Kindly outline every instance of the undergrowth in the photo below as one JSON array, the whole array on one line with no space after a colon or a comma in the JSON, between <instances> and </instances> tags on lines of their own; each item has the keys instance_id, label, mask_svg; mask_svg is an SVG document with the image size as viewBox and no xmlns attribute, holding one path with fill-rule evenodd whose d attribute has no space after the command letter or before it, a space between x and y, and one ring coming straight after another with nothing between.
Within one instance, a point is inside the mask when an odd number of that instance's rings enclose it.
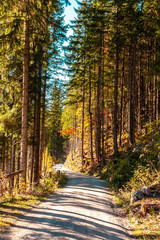
<instances>
[{"instance_id":1,"label":"undergrowth","mask_svg":"<svg viewBox=\"0 0 160 240\"><path fill-rule=\"evenodd\" d=\"M67 181L67 177L63 174L59 174L55 172L52 172L52 177L47 177L43 179L41 179L39 186L34 189L34 191L29 191L25 193L23 193L18 190L14 190L11 194L7 194L2 198L0 200L0 232L3 232L6 228L12 224L14 224L17 219L22 215L23 215L30 209L34 206L40 203L42 199L44 199L48 196L55 190L62 187Z\"/></svg>"},{"instance_id":2,"label":"undergrowth","mask_svg":"<svg viewBox=\"0 0 160 240\"><path fill-rule=\"evenodd\" d=\"M154 239L160 239L160 216L159 212L151 208L150 212L146 212L144 215L140 214L135 214L135 209L145 204L155 204L160 205L160 198L145 198L132 204L130 200L133 192L140 190L145 186L149 187L154 186L157 184L160 185L160 135L159 131L160 123L158 125L153 123L146 126L147 130L147 134L144 132L138 139L136 143L132 148L126 149L115 156L113 156L108 160L106 165L100 173L100 177L108 182L114 191L115 195L116 202L124 209L132 224L136 238L145 240Z\"/></svg>"}]
</instances>

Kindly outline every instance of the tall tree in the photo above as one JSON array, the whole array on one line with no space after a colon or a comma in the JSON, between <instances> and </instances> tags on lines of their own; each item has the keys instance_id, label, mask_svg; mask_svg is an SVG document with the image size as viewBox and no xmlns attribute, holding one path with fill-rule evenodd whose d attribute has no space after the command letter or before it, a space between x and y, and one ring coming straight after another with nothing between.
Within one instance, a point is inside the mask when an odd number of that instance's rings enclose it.
<instances>
[{"instance_id":1,"label":"tall tree","mask_svg":"<svg viewBox=\"0 0 160 240\"><path fill-rule=\"evenodd\" d=\"M27 15L24 23L24 54L23 73L23 82L22 101L22 129L21 146L21 150L22 168L23 172L22 173L22 177L24 182L26 183L26 176L27 158L27 130L28 124L27 126L28 120L28 90L29 72L29 21L27 18L28 17Z\"/></svg>"}]
</instances>

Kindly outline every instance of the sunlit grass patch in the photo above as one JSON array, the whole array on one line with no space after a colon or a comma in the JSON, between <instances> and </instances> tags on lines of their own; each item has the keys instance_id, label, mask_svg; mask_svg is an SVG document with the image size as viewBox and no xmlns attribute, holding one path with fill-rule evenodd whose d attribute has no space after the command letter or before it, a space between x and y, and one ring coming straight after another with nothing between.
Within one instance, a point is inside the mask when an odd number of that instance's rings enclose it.
<instances>
[{"instance_id":1,"label":"sunlit grass patch","mask_svg":"<svg viewBox=\"0 0 160 240\"><path fill-rule=\"evenodd\" d=\"M46 198L47 196L55 190L61 187L67 182L67 178L64 174L60 174L56 173L53 172L52 177L48 177L42 180L41 181L39 186L35 188L33 192L28 193L24 194L19 194L19 193L15 191L14 194L10 195L6 195L6 197L1 198L0 201L0 232L2 232L9 226L15 223L18 218L23 215L34 206L40 203L42 199Z\"/></svg>"},{"instance_id":2,"label":"sunlit grass patch","mask_svg":"<svg viewBox=\"0 0 160 240\"><path fill-rule=\"evenodd\" d=\"M38 200L38 197L30 195L17 195L16 197L12 196L7 198L0 202L0 232L1 232L5 229L12 224L14 224L20 215L24 215L26 211L27 210L31 209L33 206L40 203L40 200Z\"/></svg>"},{"instance_id":3,"label":"sunlit grass patch","mask_svg":"<svg viewBox=\"0 0 160 240\"><path fill-rule=\"evenodd\" d=\"M144 217L133 217L132 220L133 227L137 229L134 232L135 236L139 239L143 239L147 240L151 239L155 239L159 240L160 238L160 217L158 214L157 216L153 215L148 215Z\"/></svg>"}]
</instances>

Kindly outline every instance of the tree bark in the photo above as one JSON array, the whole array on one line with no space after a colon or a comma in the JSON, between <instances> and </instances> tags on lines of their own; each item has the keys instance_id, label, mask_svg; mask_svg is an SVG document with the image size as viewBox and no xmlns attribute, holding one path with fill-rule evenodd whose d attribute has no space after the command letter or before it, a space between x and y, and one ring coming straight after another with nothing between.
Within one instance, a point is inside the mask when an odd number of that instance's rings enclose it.
<instances>
[{"instance_id":1,"label":"tree bark","mask_svg":"<svg viewBox=\"0 0 160 240\"><path fill-rule=\"evenodd\" d=\"M100 120L101 116L101 105L100 101L101 97L101 76L102 72L101 65L101 61L100 61L98 69L98 73L97 90L97 96L95 97L97 97L96 101L97 99L96 106L96 128L95 135L96 139L95 143L96 151L96 158L99 163L101 160L101 118Z\"/></svg>"},{"instance_id":2,"label":"tree bark","mask_svg":"<svg viewBox=\"0 0 160 240\"><path fill-rule=\"evenodd\" d=\"M21 149L19 135L18 137L17 150L17 171L20 170L20 166L21 156ZM19 189L19 175L17 175L16 184L17 182L17 189Z\"/></svg>"},{"instance_id":3,"label":"tree bark","mask_svg":"<svg viewBox=\"0 0 160 240\"><path fill-rule=\"evenodd\" d=\"M92 89L91 82L91 70L89 66L89 108L90 124L90 150L91 160L91 164L92 166L94 162L93 155L93 127L92 116L92 112L91 108L92 104L92 93L91 89L92 91L91 87Z\"/></svg>"},{"instance_id":4,"label":"tree bark","mask_svg":"<svg viewBox=\"0 0 160 240\"><path fill-rule=\"evenodd\" d=\"M141 122L141 110L142 106L141 101L142 97L141 94L141 90L142 74L142 54L140 50L139 68L139 72L138 87L138 110L137 108L138 112L137 110L138 115L137 113L138 117L137 115L138 130L138 134L141 134L142 127Z\"/></svg>"},{"instance_id":5,"label":"tree bark","mask_svg":"<svg viewBox=\"0 0 160 240\"><path fill-rule=\"evenodd\" d=\"M25 20L24 24L25 30L24 50L24 54L23 73L23 81L22 100L22 119L21 144L21 152L22 170L23 170L22 175L23 182L26 183L26 175L27 157L27 133L28 115L28 88L29 70L29 20Z\"/></svg>"},{"instance_id":6,"label":"tree bark","mask_svg":"<svg viewBox=\"0 0 160 240\"><path fill-rule=\"evenodd\" d=\"M83 78L82 93L82 117L81 132L81 154L82 168L82 170L85 164L84 157L84 124L85 108L85 76L86 72L85 59L85 54L84 57L84 65L83 74Z\"/></svg>"},{"instance_id":7,"label":"tree bark","mask_svg":"<svg viewBox=\"0 0 160 240\"><path fill-rule=\"evenodd\" d=\"M37 104L36 108L37 106L36 115L37 113L36 120L37 120L36 123L36 128L35 132L36 130L35 143L35 151L34 168L34 184L37 186L39 182L39 159L40 147L39 149L40 143L40 120L41 104L41 81L42 67L41 60L38 60L41 62L39 62L38 79L38 84L37 88L38 86L37 93L38 91L37 100Z\"/></svg>"},{"instance_id":8,"label":"tree bark","mask_svg":"<svg viewBox=\"0 0 160 240\"><path fill-rule=\"evenodd\" d=\"M47 74L47 70L45 70L44 82L43 87L42 105L42 116L41 131L40 147L40 164L39 168L40 176L42 175L42 163L43 157L45 146L45 105L46 89L46 84Z\"/></svg>"},{"instance_id":9,"label":"tree bark","mask_svg":"<svg viewBox=\"0 0 160 240\"><path fill-rule=\"evenodd\" d=\"M115 62L115 70L114 87L114 112L113 129L113 150L114 154L118 153L118 145L117 141L118 129L117 119L118 105L118 80L119 64L119 49L118 38L116 41L116 45Z\"/></svg>"},{"instance_id":10,"label":"tree bark","mask_svg":"<svg viewBox=\"0 0 160 240\"><path fill-rule=\"evenodd\" d=\"M102 108L101 120L102 130L102 137L101 135L102 143L102 153L101 166L102 168L105 164L105 148L104 143L105 145L104 132L104 113L105 109L104 98L104 59L105 61L104 56L104 23L103 21L102 30L103 31L102 38L102 69L101 84L101 90L102 94L101 92L102 98L101 102Z\"/></svg>"},{"instance_id":11,"label":"tree bark","mask_svg":"<svg viewBox=\"0 0 160 240\"><path fill-rule=\"evenodd\" d=\"M129 68L129 81L130 99L130 107L129 130L129 137L130 143L131 145L135 143L135 76L136 58L136 46L135 42L134 44L131 43L129 51L129 63L130 61Z\"/></svg>"},{"instance_id":12,"label":"tree bark","mask_svg":"<svg viewBox=\"0 0 160 240\"><path fill-rule=\"evenodd\" d=\"M119 142L120 147L122 143L121 139L122 137L122 133L123 119L123 95L124 81L125 65L125 48L123 51L123 55L122 70L121 85L121 100L120 115L120 126L119 141Z\"/></svg>"},{"instance_id":13,"label":"tree bark","mask_svg":"<svg viewBox=\"0 0 160 240\"><path fill-rule=\"evenodd\" d=\"M82 168L83 168L85 163L84 160L84 111L85 97L85 87L83 82L82 93L82 117L81 132L81 154Z\"/></svg>"},{"instance_id":14,"label":"tree bark","mask_svg":"<svg viewBox=\"0 0 160 240\"><path fill-rule=\"evenodd\" d=\"M15 139L13 135L13 134L12 132L11 145L11 167L10 171L11 173L15 171L15 149L16 151L15 147L16 147L15 143ZM14 185L14 177L12 177L11 180L11 189L13 189Z\"/></svg>"}]
</instances>

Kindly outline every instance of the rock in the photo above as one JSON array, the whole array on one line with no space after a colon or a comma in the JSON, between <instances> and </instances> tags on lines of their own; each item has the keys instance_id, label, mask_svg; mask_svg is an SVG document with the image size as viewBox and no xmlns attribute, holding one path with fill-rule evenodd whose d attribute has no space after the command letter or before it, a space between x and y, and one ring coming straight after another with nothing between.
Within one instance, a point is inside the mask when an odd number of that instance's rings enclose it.
<instances>
[{"instance_id":1,"label":"rock","mask_svg":"<svg viewBox=\"0 0 160 240\"><path fill-rule=\"evenodd\" d=\"M131 196L131 203L133 203L144 198L145 196L144 192L142 191L135 191Z\"/></svg>"},{"instance_id":2,"label":"rock","mask_svg":"<svg viewBox=\"0 0 160 240\"><path fill-rule=\"evenodd\" d=\"M151 189L149 187L145 186L143 187L142 187L141 191L147 196L149 196L151 193Z\"/></svg>"},{"instance_id":3,"label":"rock","mask_svg":"<svg viewBox=\"0 0 160 240\"><path fill-rule=\"evenodd\" d=\"M149 187L145 186L143 187L142 187L141 191L135 191L131 196L131 203L133 203L144 198L144 197L152 195L151 194L151 189Z\"/></svg>"}]
</instances>

